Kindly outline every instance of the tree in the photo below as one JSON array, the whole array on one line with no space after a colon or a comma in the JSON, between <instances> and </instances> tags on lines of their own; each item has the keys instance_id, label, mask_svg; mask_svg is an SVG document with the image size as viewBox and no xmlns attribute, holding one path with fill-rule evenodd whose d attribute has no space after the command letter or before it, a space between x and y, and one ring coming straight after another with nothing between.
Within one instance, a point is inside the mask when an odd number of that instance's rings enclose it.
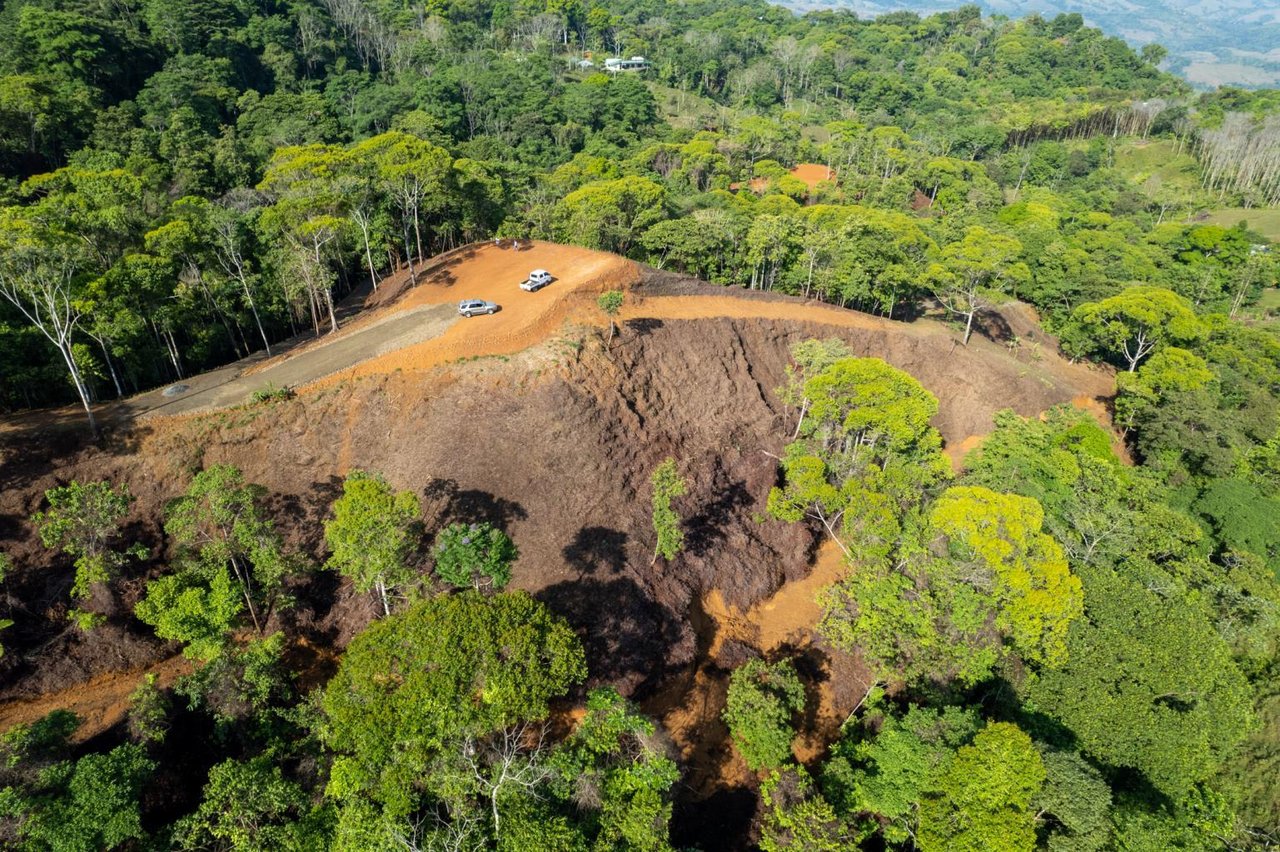
<instances>
[{"instance_id":1,"label":"tree","mask_svg":"<svg viewBox=\"0 0 1280 852\"><path fill-rule=\"evenodd\" d=\"M75 558L75 578L72 588L72 597L80 599L88 598L92 585L111 582L128 557L144 558L147 550L139 543L118 551L115 545L123 521L134 499L125 483L116 488L104 481L82 484L74 480L68 485L47 490L45 495L50 505L49 509L34 516L33 521L45 546L59 549Z\"/></svg>"},{"instance_id":2,"label":"tree","mask_svg":"<svg viewBox=\"0 0 1280 852\"><path fill-rule=\"evenodd\" d=\"M477 591L486 588L501 592L512 577L512 565L518 557L518 551L514 543L505 532L486 522L469 524L455 523L438 532L433 550L436 572L442 579L458 588L474 587Z\"/></svg>"},{"instance_id":3,"label":"tree","mask_svg":"<svg viewBox=\"0 0 1280 852\"><path fill-rule=\"evenodd\" d=\"M608 317L610 332L607 345L610 345L615 331L615 318L622 308L624 301L623 290L609 290L599 296L597 300L597 305L604 314Z\"/></svg>"},{"instance_id":4,"label":"tree","mask_svg":"<svg viewBox=\"0 0 1280 852\"><path fill-rule=\"evenodd\" d=\"M179 849L223 848L256 852L269 850L314 848L326 840L314 816L309 796L299 784L285 777L280 767L265 755L243 761L227 760L211 767L199 807L177 823L175 839Z\"/></svg>"},{"instance_id":5,"label":"tree","mask_svg":"<svg viewBox=\"0 0 1280 852\"><path fill-rule=\"evenodd\" d=\"M960 486L947 489L932 506L929 517L932 527L946 538L950 555L980 571L989 572L990 579L977 579L975 585L991 584L997 604L996 626L1007 633L1025 660L1051 667L1063 664L1066 656L1066 635L1071 622L1081 614L1083 597L1080 579L1071 573L1061 546L1042 530L1044 511L1036 500L1015 495L1002 495L980 486Z\"/></svg>"},{"instance_id":6,"label":"tree","mask_svg":"<svg viewBox=\"0 0 1280 852\"><path fill-rule=\"evenodd\" d=\"M325 537L332 553L325 566L352 579L358 592L376 590L386 615L391 613L388 591L413 581L415 573L407 562L416 545L422 511L417 496L409 491L394 492L382 476L355 470L344 479L343 494L333 505L334 518L325 521Z\"/></svg>"},{"instance_id":7,"label":"tree","mask_svg":"<svg viewBox=\"0 0 1280 852\"><path fill-rule=\"evenodd\" d=\"M320 703L325 716L320 736L335 756L326 793L344 806L343 820L357 816L362 803L371 803L381 812L372 819L384 827L397 824L438 792L431 775L436 760L469 737L477 738L520 723L544 719L550 702L586 676L583 648L570 626L523 591L487 596L468 591L427 600L376 622L351 641L338 672L326 687Z\"/></svg>"},{"instance_id":8,"label":"tree","mask_svg":"<svg viewBox=\"0 0 1280 852\"><path fill-rule=\"evenodd\" d=\"M146 595L134 608L139 620L152 626L159 638L184 643L183 654L189 658L202 661L212 660L222 653L243 609L243 597L230 573L224 568L214 569L210 577L189 569L158 578L147 585Z\"/></svg>"},{"instance_id":9,"label":"tree","mask_svg":"<svg viewBox=\"0 0 1280 852\"><path fill-rule=\"evenodd\" d=\"M584 817L580 824L588 838L593 838L597 848L623 848L656 852L669 852L668 827L672 811L671 792L679 778L679 768L655 736L655 725L611 687L601 687L588 693L585 714L570 736L549 759L556 773L548 790L555 799L575 803ZM509 849L531 848L512 845Z\"/></svg>"},{"instance_id":10,"label":"tree","mask_svg":"<svg viewBox=\"0 0 1280 852\"><path fill-rule=\"evenodd\" d=\"M139 746L126 743L106 753L91 753L74 761L60 761L40 772L37 782L26 790L0 789L0 811L20 818L19 829L25 848L53 852L86 852L117 847L129 841L144 839L139 801L142 786L155 767Z\"/></svg>"},{"instance_id":11,"label":"tree","mask_svg":"<svg viewBox=\"0 0 1280 852\"><path fill-rule=\"evenodd\" d=\"M731 676L723 718L728 726L735 746L751 770L757 771L777 769L792 759L791 743L795 735L795 717L804 710L805 690L790 659L772 664L754 658L736 669Z\"/></svg>"},{"instance_id":12,"label":"tree","mask_svg":"<svg viewBox=\"0 0 1280 852\"><path fill-rule=\"evenodd\" d=\"M157 675L153 673L146 673L129 697L128 726L131 739L141 745L154 745L163 741L169 729L170 702L164 690L159 687Z\"/></svg>"},{"instance_id":13,"label":"tree","mask_svg":"<svg viewBox=\"0 0 1280 852\"><path fill-rule=\"evenodd\" d=\"M847 725L823 769L822 781L825 794L840 814L870 814L877 820L885 840L891 843L907 843L917 834L920 805L959 747L971 741L982 725L975 709L952 706L932 709L909 704L904 712L890 712L882 699L872 699L858 723Z\"/></svg>"},{"instance_id":14,"label":"tree","mask_svg":"<svg viewBox=\"0 0 1280 852\"><path fill-rule=\"evenodd\" d=\"M845 826L802 767L789 768L773 771L761 786L760 795L765 807L761 831L760 848L766 852L846 852L857 847L846 835Z\"/></svg>"},{"instance_id":15,"label":"tree","mask_svg":"<svg viewBox=\"0 0 1280 852\"><path fill-rule=\"evenodd\" d=\"M246 482L241 471L230 465L215 465L196 474L186 494L172 501L166 509L165 529L184 550L184 560L192 571L216 588L223 573L228 570L244 602L256 632L263 634L265 622L287 575L298 566L283 551L279 536L261 508L265 488ZM174 593L179 586L191 587L191 582L184 580L175 584ZM228 609L224 602L216 611L227 614Z\"/></svg>"},{"instance_id":16,"label":"tree","mask_svg":"<svg viewBox=\"0 0 1280 852\"><path fill-rule=\"evenodd\" d=\"M936 792L921 803L917 842L922 852L1030 852L1036 848L1035 818L1029 807L1045 782L1046 774L1042 759L1027 735L1012 723L994 721L978 732L971 744L962 746L936 780Z\"/></svg>"},{"instance_id":17,"label":"tree","mask_svg":"<svg viewBox=\"0 0 1280 852\"><path fill-rule=\"evenodd\" d=\"M28 216L26 212L16 208L0 210L0 243L6 246L0 254L0 296L12 304L30 324L39 330L60 353L86 414L92 435L97 436L97 424L92 410L89 390L74 351L74 334L84 318L79 301L81 281L82 259L71 236Z\"/></svg>"},{"instance_id":18,"label":"tree","mask_svg":"<svg viewBox=\"0 0 1280 852\"><path fill-rule=\"evenodd\" d=\"M664 218L665 191L662 186L642 177L630 176L613 180L590 183L568 194L560 201L557 212L558 228L564 239L592 248L625 253L647 228Z\"/></svg>"},{"instance_id":19,"label":"tree","mask_svg":"<svg viewBox=\"0 0 1280 852\"><path fill-rule=\"evenodd\" d=\"M792 440L798 438L812 402L805 392L808 380L824 371L838 361L853 357L849 346L835 337L824 340L810 339L793 344L791 348L792 363L786 366L787 384L775 391L787 406L799 409L799 414Z\"/></svg>"},{"instance_id":20,"label":"tree","mask_svg":"<svg viewBox=\"0 0 1280 852\"><path fill-rule=\"evenodd\" d=\"M1100 354L1111 357L1121 357L1129 372L1134 372L1141 361L1164 344L1183 345L1203 338L1206 331L1204 325L1184 299L1171 291L1157 287L1133 286L1116 295L1098 302L1084 304L1077 308L1063 336L1070 349L1077 354Z\"/></svg>"},{"instance_id":21,"label":"tree","mask_svg":"<svg viewBox=\"0 0 1280 852\"><path fill-rule=\"evenodd\" d=\"M684 533L680 517L672 507L672 500L687 493L687 483L679 473L674 459L668 458L656 467L650 478L652 489L652 522L655 534L655 549L651 565L660 557L669 562L684 548Z\"/></svg>"},{"instance_id":22,"label":"tree","mask_svg":"<svg viewBox=\"0 0 1280 852\"><path fill-rule=\"evenodd\" d=\"M800 396L808 402L808 415L799 425L798 438L786 448L782 461L785 485L772 489L767 502L770 515L793 523L807 517L818 520L847 555L851 552L843 530L851 522L854 528L885 500L863 499L868 493L884 495L889 503L901 506L918 499L922 491L947 475L950 467L941 452L941 437L928 421L937 413L937 400L912 377L876 358L841 358L805 380Z\"/></svg>"},{"instance_id":23,"label":"tree","mask_svg":"<svg viewBox=\"0 0 1280 852\"><path fill-rule=\"evenodd\" d=\"M937 286L934 293L947 310L965 318L964 345L968 345L975 315L989 305L986 293L993 290L1003 291L1030 277L1028 267L1018 259L1022 252L1022 245L1016 238L975 226L967 229L962 240L948 244L942 251L943 268L936 273Z\"/></svg>"},{"instance_id":24,"label":"tree","mask_svg":"<svg viewBox=\"0 0 1280 852\"><path fill-rule=\"evenodd\" d=\"M1080 852L1100 852L1109 848L1112 838L1111 810L1112 804L1111 790L1099 772L1077 752L1052 750L1039 746L1046 773L1046 784L1032 804L1039 817L1051 826L1049 845L1051 849L1063 848Z\"/></svg>"},{"instance_id":25,"label":"tree","mask_svg":"<svg viewBox=\"0 0 1280 852\"><path fill-rule=\"evenodd\" d=\"M1176 595L1162 596L1106 569L1089 572L1085 586L1085 616L1075 621L1068 632L1066 665L1046 671L1023 687L1028 699L1040 710L1063 722L1077 738L1083 752L1108 765L1135 768L1168 797L1180 798L1198 782L1210 776L1243 738L1251 723L1248 683L1231 658L1230 651L1196 602Z\"/></svg>"}]
</instances>

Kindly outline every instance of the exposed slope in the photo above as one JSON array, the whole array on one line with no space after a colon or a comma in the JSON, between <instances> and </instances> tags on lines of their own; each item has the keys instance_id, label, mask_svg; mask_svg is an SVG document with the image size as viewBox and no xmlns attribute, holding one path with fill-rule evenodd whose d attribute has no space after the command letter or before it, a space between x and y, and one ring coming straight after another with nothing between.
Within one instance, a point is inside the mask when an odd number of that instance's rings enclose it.
<instances>
[{"instance_id":1,"label":"exposed slope","mask_svg":"<svg viewBox=\"0 0 1280 852\"><path fill-rule=\"evenodd\" d=\"M806 758L821 749L823 735L861 695L857 661L830 654L811 635L817 579L800 583L812 569L816 540L803 528L766 520L764 506L790 419L777 397L792 343L813 336L840 336L858 353L878 356L913 373L943 401L937 424L952 444L990 428L992 413L1008 406L1028 414L1081 397L1091 401L1110 392L1110 375L1066 363L1048 349L1036 356L985 340L960 348L951 329L928 320L906 325L819 305L715 288L644 269L631 289L626 322L610 349L595 330L563 322L601 322L592 294L601 287L627 283L630 271L605 265L566 301L502 337L470 339L505 355L440 364L460 353L441 336L366 361L286 401L177 418L153 416L117 430L103 447L78 448L43 434L13 432L0 464L0 534L21 567L8 590L27 605L6 637L3 699L33 698L117 670L135 670L174 651L148 637L129 615L147 574L162 571L158 529L163 503L184 489L193 468L231 462L272 493L270 510L292 543L319 555L321 524L349 469L370 468L422 496L429 529L453 519L487 519L505 526L522 549L514 580L568 618L583 635L594 682L614 682L664 719L689 768L686 807L705 815L682 822L688 843L731 836L748 822L732 803L750 800L718 719L724 671L754 649L769 651L788 641L806 649L807 673L820 702L814 737L800 744ZM116 615L92 638L65 627L68 562L41 549L27 521L47 488L73 478L124 481L138 497L130 534L156 545L156 563L138 568L120 584L115 600L94 602ZM376 614L372 597L355 595L330 574L317 573L295 588L300 604L276 624L310 647L340 648ZM652 566L647 477L664 457L674 456L693 487L678 506L687 521L688 550L669 565ZM427 296L412 290L390 309L410 311ZM1029 318L1011 312L997 325L1022 330ZM823 582L840 571L827 560Z\"/></svg>"}]
</instances>

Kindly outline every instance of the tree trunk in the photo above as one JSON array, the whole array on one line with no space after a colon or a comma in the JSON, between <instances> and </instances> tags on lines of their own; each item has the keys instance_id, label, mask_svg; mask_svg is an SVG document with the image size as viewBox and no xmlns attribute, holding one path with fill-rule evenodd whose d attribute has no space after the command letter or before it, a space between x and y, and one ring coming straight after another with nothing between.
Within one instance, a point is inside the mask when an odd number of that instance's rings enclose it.
<instances>
[{"instance_id":1,"label":"tree trunk","mask_svg":"<svg viewBox=\"0 0 1280 852\"><path fill-rule=\"evenodd\" d=\"M368 225L363 216L358 219L362 232L364 246L365 250L366 260L370 276L371 283L374 293L378 288L378 284L377 277L371 253L371 249L369 240Z\"/></svg>"},{"instance_id":2,"label":"tree trunk","mask_svg":"<svg viewBox=\"0 0 1280 852\"><path fill-rule=\"evenodd\" d=\"M109 349L104 339L98 339L106 363L117 394L117 398L122 398L124 394L114 363L110 355Z\"/></svg>"},{"instance_id":3,"label":"tree trunk","mask_svg":"<svg viewBox=\"0 0 1280 852\"><path fill-rule=\"evenodd\" d=\"M81 377L79 369L74 360L69 339L60 344L58 348L63 356L68 368L87 416L92 436L96 439L98 435L98 429L86 388Z\"/></svg>"}]
</instances>

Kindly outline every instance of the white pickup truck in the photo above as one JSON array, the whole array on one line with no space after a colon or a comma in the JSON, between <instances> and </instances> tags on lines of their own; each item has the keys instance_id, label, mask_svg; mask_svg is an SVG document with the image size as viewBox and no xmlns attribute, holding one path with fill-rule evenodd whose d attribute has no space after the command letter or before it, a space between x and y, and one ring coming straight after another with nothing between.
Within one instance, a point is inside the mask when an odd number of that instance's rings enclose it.
<instances>
[{"instance_id":1,"label":"white pickup truck","mask_svg":"<svg viewBox=\"0 0 1280 852\"><path fill-rule=\"evenodd\" d=\"M554 279L549 272L543 269L536 269L530 273L527 279L520 283L519 287L528 292L534 292L551 283Z\"/></svg>"}]
</instances>

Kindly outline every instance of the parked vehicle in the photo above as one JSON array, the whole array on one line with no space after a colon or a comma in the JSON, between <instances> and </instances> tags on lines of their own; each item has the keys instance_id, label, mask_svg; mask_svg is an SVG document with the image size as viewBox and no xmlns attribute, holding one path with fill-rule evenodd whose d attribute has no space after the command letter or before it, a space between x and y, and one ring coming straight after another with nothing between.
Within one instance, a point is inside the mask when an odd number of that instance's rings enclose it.
<instances>
[{"instance_id":1,"label":"parked vehicle","mask_svg":"<svg viewBox=\"0 0 1280 852\"><path fill-rule=\"evenodd\" d=\"M521 289L530 292L534 292L552 282L553 278L549 272L543 269L536 269L529 274L528 278L519 285Z\"/></svg>"},{"instance_id":2,"label":"parked vehicle","mask_svg":"<svg viewBox=\"0 0 1280 852\"><path fill-rule=\"evenodd\" d=\"M458 308L459 315L469 318L478 314L493 314L499 309L498 305L492 302L478 299L469 299L460 301Z\"/></svg>"}]
</instances>

